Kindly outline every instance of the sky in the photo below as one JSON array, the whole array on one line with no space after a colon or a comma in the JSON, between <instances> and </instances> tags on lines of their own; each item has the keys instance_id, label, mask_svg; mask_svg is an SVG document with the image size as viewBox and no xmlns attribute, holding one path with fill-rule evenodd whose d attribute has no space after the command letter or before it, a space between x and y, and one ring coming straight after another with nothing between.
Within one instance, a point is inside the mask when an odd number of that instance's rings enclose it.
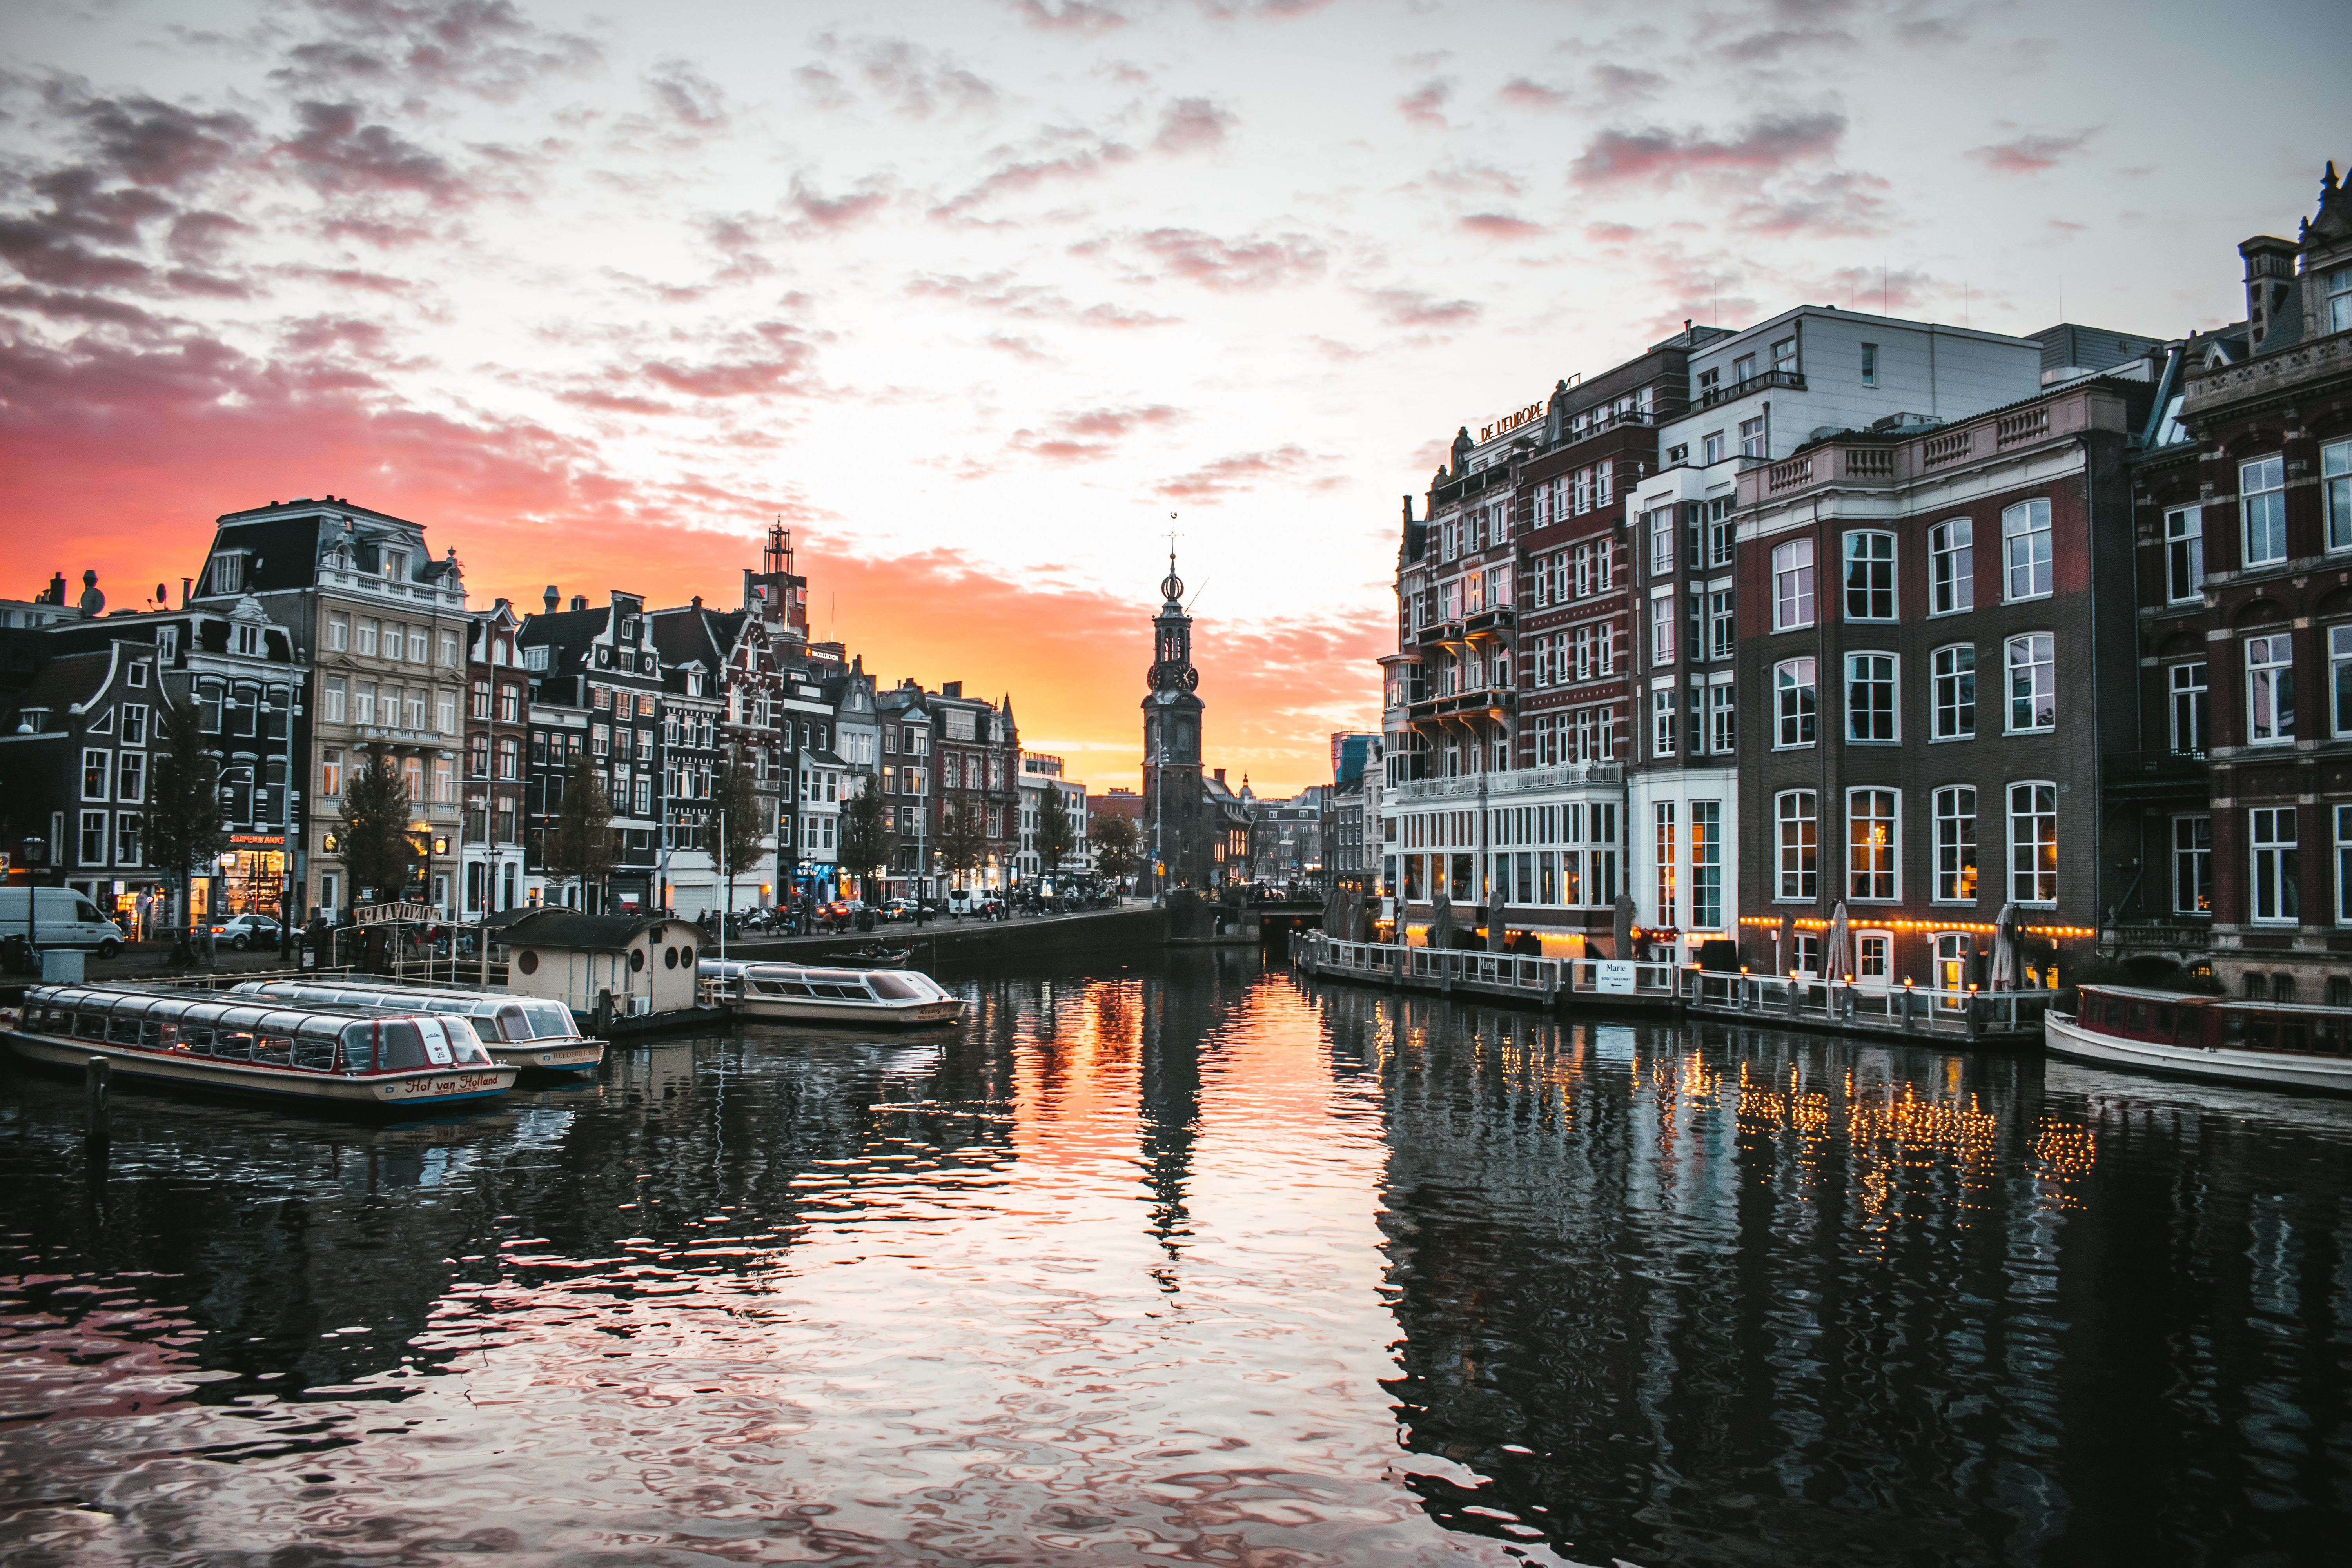
<instances>
[{"instance_id":1,"label":"sky","mask_svg":"<svg viewBox=\"0 0 2352 1568\"><path fill-rule=\"evenodd\" d=\"M1134 784L1151 615L1171 541L1194 607L1209 762L1269 795L1329 778L1328 732L1378 726L1376 656L1391 647L1399 498L1423 491L1452 436L1624 360L1691 320L1735 326L1810 301L2028 332L2061 319L2170 336L2241 317L2239 239L2296 231L2326 159L2352 156L2338 7L2276 0L2212 6L1781 0L1433 4L1296 0L992 0L852 9L784 3L593 7L522 0L292 0L11 4L0 22L0 515L11 597L94 567L117 608L194 572L220 512L326 493L415 521L462 562L473 604L614 591L734 605L770 521L792 527L818 637L844 639L877 676L1012 696L1026 749L1061 753L1096 788Z\"/></svg>"}]
</instances>

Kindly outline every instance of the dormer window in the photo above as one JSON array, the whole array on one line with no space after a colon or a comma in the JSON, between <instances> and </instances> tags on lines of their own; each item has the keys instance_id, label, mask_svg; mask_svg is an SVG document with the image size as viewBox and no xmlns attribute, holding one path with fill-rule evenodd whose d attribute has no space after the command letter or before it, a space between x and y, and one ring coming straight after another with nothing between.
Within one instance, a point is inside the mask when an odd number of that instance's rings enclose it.
<instances>
[{"instance_id":1,"label":"dormer window","mask_svg":"<svg viewBox=\"0 0 2352 1568\"><path fill-rule=\"evenodd\" d=\"M525 649L525 667L528 670L544 672L549 668L549 651L546 645L533 645Z\"/></svg>"},{"instance_id":2,"label":"dormer window","mask_svg":"<svg viewBox=\"0 0 2352 1568\"><path fill-rule=\"evenodd\" d=\"M382 550L380 563L383 580L388 583L400 583L407 580L407 556L404 551L387 546Z\"/></svg>"},{"instance_id":3,"label":"dormer window","mask_svg":"<svg viewBox=\"0 0 2352 1568\"><path fill-rule=\"evenodd\" d=\"M156 642L158 657L167 662L176 661L179 627L175 626L166 626L158 629Z\"/></svg>"},{"instance_id":4,"label":"dormer window","mask_svg":"<svg viewBox=\"0 0 2352 1568\"><path fill-rule=\"evenodd\" d=\"M235 628L235 639L236 652L241 657L258 657L261 652L261 627L249 624L237 624Z\"/></svg>"},{"instance_id":5,"label":"dormer window","mask_svg":"<svg viewBox=\"0 0 2352 1568\"><path fill-rule=\"evenodd\" d=\"M244 558L241 553L223 552L212 556L208 576L209 592L215 595L234 594L244 590Z\"/></svg>"}]
</instances>

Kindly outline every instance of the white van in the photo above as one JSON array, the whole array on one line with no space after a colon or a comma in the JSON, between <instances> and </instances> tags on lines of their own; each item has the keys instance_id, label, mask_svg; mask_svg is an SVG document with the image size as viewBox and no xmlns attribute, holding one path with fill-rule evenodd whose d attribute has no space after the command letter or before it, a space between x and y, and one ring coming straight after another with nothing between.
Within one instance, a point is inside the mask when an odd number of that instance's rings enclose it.
<instances>
[{"instance_id":1,"label":"white van","mask_svg":"<svg viewBox=\"0 0 2352 1568\"><path fill-rule=\"evenodd\" d=\"M69 888L33 888L0 886L0 938L26 935L28 913L32 918L34 942L40 948L94 950L100 958L112 958L121 952L124 935L119 926L104 918L86 895ZM28 910L28 895L37 894L37 903Z\"/></svg>"},{"instance_id":2,"label":"white van","mask_svg":"<svg viewBox=\"0 0 2352 1568\"><path fill-rule=\"evenodd\" d=\"M948 898L948 912L952 917L974 916L980 914L986 896L982 889L967 888L952 889Z\"/></svg>"}]
</instances>

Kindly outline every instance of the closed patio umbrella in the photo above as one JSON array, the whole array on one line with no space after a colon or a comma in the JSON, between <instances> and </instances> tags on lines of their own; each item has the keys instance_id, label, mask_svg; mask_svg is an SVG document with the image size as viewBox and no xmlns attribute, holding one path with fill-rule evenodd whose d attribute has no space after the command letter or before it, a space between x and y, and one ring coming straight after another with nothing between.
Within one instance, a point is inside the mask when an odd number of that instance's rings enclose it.
<instances>
[{"instance_id":1,"label":"closed patio umbrella","mask_svg":"<svg viewBox=\"0 0 2352 1568\"><path fill-rule=\"evenodd\" d=\"M1634 905L1629 895L1621 893L1616 901L1612 933L1614 942L1613 956L1620 960L1631 960L1634 955L1632 951L1632 937Z\"/></svg>"},{"instance_id":2,"label":"closed patio umbrella","mask_svg":"<svg viewBox=\"0 0 2352 1568\"><path fill-rule=\"evenodd\" d=\"M1840 900L1834 906L1829 928L1824 939L1822 978L1827 982L1841 979L1847 972L1844 967L1849 942L1849 918L1845 901Z\"/></svg>"},{"instance_id":3,"label":"closed patio umbrella","mask_svg":"<svg viewBox=\"0 0 2352 1568\"><path fill-rule=\"evenodd\" d=\"M1454 930L1454 915L1450 897L1446 892L1439 891L1433 896L1433 916L1426 944L1433 948L1451 948Z\"/></svg>"},{"instance_id":4,"label":"closed patio umbrella","mask_svg":"<svg viewBox=\"0 0 2352 1568\"><path fill-rule=\"evenodd\" d=\"M2017 989L2020 963L2021 914L2015 901L2004 904L1996 921L1990 961L1989 988L1998 992Z\"/></svg>"},{"instance_id":5,"label":"closed patio umbrella","mask_svg":"<svg viewBox=\"0 0 2352 1568\"><path fill-rule=\"evenodd\" d=\"M1507 949L1507 907L1498 900L1489 907L1487 924L1486 950L1491 952L1500 952Z\"/></svg>"}]
</instances>

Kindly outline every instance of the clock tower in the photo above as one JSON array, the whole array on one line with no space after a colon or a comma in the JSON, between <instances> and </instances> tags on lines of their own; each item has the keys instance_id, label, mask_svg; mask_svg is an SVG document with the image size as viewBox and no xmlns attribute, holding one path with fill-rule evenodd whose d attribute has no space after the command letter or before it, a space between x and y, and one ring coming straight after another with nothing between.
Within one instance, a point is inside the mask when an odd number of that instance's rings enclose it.
<instances>
[{"instance_id":1,"label":"clock tower","mask_svg":"<svg viewBox=\"0 0 2352 1568\"><path fill-rule=\"evenodd\" d=\"M1144 720L1142 819L1139 825L1150 885L1156 892L1185 885L1205 889L1211 879L1202 773L1202 717L1204 705L1196 694L1200 675L1192 659L1191 620L1181 601L1184 588L1171 551L1168 575L1160 585L1164 602L1154 622L1154 657L1147 674L1149 690L1141 704Z\"/></svg>"}]
</instances>

